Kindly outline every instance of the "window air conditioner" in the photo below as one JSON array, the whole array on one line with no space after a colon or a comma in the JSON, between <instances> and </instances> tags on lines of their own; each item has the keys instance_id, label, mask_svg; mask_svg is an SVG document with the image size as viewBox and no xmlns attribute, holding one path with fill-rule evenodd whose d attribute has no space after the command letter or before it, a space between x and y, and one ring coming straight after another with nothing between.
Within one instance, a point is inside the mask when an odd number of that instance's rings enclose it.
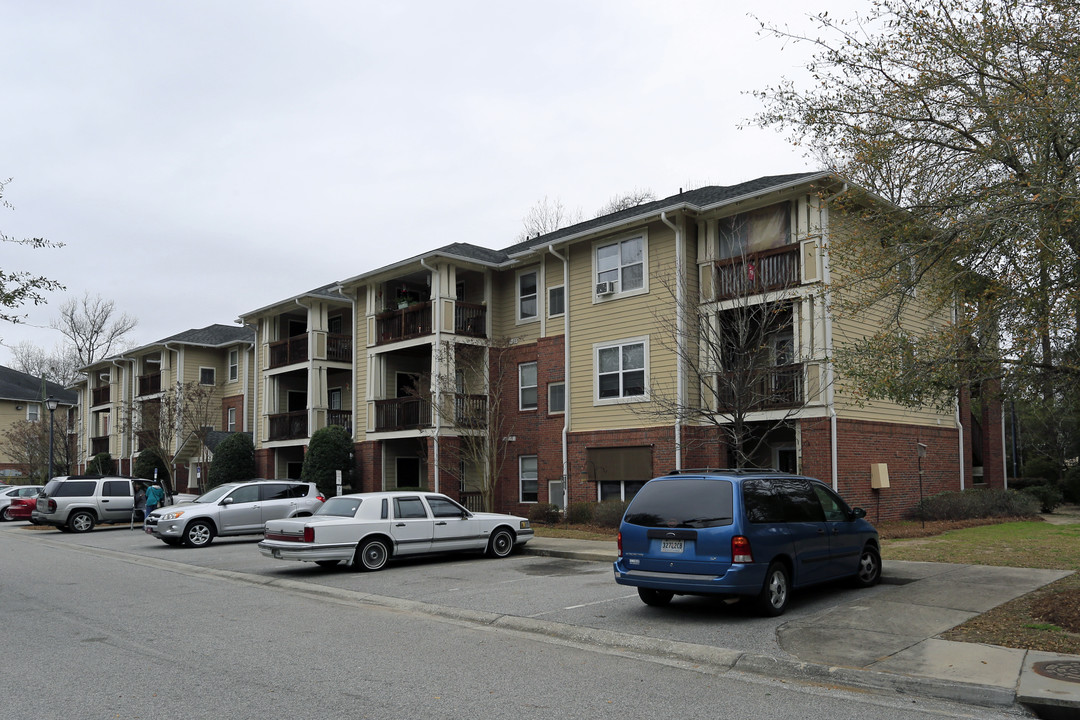
<instances>
[{"instance_id":1,"label":"window air conditioner","mask_svg":"<svg viewBox=\"0 0 1080 720\"><path fill-rule=\"evenodd\" d=\"M595 295L607 295L615 292L615 282L600 282L596 284Z\"/></svg>"}]
</instances>

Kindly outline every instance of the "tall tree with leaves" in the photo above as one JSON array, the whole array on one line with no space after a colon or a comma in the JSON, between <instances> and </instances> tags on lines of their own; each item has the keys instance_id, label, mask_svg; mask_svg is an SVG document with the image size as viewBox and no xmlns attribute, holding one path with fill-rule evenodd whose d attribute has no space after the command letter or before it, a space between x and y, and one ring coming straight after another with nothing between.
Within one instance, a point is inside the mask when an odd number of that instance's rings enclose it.
<instances>
[{"instance_id":1,"label":"tall tree with leaves","mask_svg":"<svg viewBox=\"0 0 1080 720\"><path fill-rule=\"evenodd\" d=\"M879 328L837 358L842 371L861 377L870 394L912 404L950 397L956 387L1007 371L1027 375L1047 398L1060 383L1080 380L1080 367L1061 351L1076 333L1080 316L1080 91L1080 6L1072 0L872 0L869 15L846 21L818 14L814 35L796 36L781 28L763 25L765 32L783 40L810 43L818 52L808 67L814 83L805 89L788 80L759 92L765 108L756 119L760 125L784 129L797 144L808 148L831 170L861 186L832 198L832 206L853 220L851 233L832 237L838 313L887 308ZM956 318L951 323L904 326L904 309L913 302ZM887 362L902 353L912 362Z\"/></svg>"}]
</instances>

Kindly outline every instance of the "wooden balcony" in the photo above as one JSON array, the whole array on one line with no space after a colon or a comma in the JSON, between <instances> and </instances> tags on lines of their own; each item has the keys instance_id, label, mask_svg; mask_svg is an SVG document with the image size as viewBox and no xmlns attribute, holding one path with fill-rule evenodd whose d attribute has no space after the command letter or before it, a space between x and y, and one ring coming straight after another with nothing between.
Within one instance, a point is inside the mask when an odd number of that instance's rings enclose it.
<instances>
[{"instance_id":1,"label":"wooden balcony","mask_svg":"<svg viewBox=\"0 0 1080 720\"><path fill-rule=\"evenodd\" d=\"M719 405L718 410L729 413L734 410L755 411L800 407L804 402L804 364L798 364L757 369L747 372L717 374L716 385Z\"/></svg>"},{"instance_id":2,"label":"wooden balcony","mask_svg":"<svg viewBox=\"0 0 1080 720\"><path fill-rule=\"evenodd\" d=\"M456 394L454 398L454 424L461 428L475 428L480 429L487 427L487 419L488 399L486 395L476 395Z\"/></svg>"},{"instance_id":3,"label":"wooden balcony","mask_svg":"<svg viewBox=\"0 0 1080 720\"><path fill-rule=\"evenodd\" d=\"M486 337L486 305L455 301L455 334L475 337Z\"/></svg>"},{"instance_id":4,"label":"wooden balcony","mask_svg":"<svg viewBox=\"0 0 1080 720\"><path fill-rule=\"evenodd\" d=\"M715 300L724 300L747 295L770 291L775 291L798 286L800 282L799 245L794 244L744 257L742 256L716 261L714 265L714 276Z\"/></svg>"},{"instance_id":5,"label":"wooden balcony","mask_svg":"<svg viewBox=\"0 0 1080 720\"><path fill-rule=\"evenodd\" d=\"M414 304L402 309L388 311L376 315L376 344L385 344L411 338L424 336L432 334L432 303L428 301Z\"/></svg>"},{"instance_id":6,"label":"wooden balcony","mask_svg":"<svg viewBox=\"0 0 1080 720\"><path fill-rule=\"evenodd\" d=\"M350 435L352 434L353 424L352 412L345 410L327 410L327 426L339 426L344 428Z\"/></svg>"},{"instance_id":7,"label":"wooden balcony","mask_svg":"<svg viewBox=\"0 0 1080 720\"><path fill-rule=\"evenodd\" d=\"M269 415L269 440L273 441L282 440L302 439L308 437L308 412L304 410L290 413L275 414Z\"/></svg>"},{"instance_id":8,"label":"wooden balcony","mask_svg":"<svg viewBox=\"0 0 1080 720\"><path fill-rule=\"evenodd\" d=\"M99 454L109 452L109 437L107 436L91 437L91 455L95 456Z\"/></svg>"},{"instance_id":9,"label":"wooden balcony","mask_svg":"<svg viewBox=\"0 0 1080 720\"><path fill-rule=\"evenodd\" d=\"M102 386L104 387L94 388L91 391L91 402L92 406L96 406L110 403L110 386Z\"/></svg>"},{"instance_id":10,"label":"wooden balcony","mask_svg":"<svg viewBox=\"0 0 1080 720\"><path fill-rule=\"evenodd\" d=\"M304 333L286 339L273 342L269 345L270 358L269 362L271 369L308 361L308 334Z\"/></svg>"},{"instance_id":11,"label":"wooden balcony","mask_svg":"<svg viewBox=\"0 0 1080 720\"><path fill-rule=\"evenodd\" d=\"M161 392L161 372L140 376L138 379L138 395L141 396L156 394Z\"/></svg>"},{"instance_id":12,"label":"wooden balcony","mask_svg":"<svg viewBox=\"0 0 1080 720\"><path fill-rule=\"evenodd\" d=\"M431 412L430 403L424 399L407 397L381 400L375 400L375 430L379 432L426 428L431 426Z\"/></svg>"},{"instance_id":13,"label":"wooden balcony","mask_svg":"<svg viewBox=\"0 0 1080 720\"><path fill-rule=\"evenodd\" d=\"M327 360L338 362L352 362L352 336L344 334L335 334L331 333L327 335Z\"/></svg>"}]
</instances>

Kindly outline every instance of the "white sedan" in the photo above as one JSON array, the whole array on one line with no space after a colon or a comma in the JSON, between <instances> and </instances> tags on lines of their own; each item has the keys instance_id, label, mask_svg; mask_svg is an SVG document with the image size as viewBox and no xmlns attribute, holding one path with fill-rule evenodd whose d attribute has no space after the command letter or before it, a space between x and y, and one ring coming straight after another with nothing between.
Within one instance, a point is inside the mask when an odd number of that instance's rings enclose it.
<instances>
[{"instance_id":1,"label":"white sedan","mask_svg":"<svg viewBox=\"0 0 1080 720\"><path fill-rule=\"evenodd\" d=\"M390 557L399 556L474 550L483 550L491 557L505 557L534 536L529 520L523 517L492 513L473 513L448 497L435 493L411 491L392 491L352 494L329 498L312 516L268 521L265 526L265 539L257 545L263 555L277 559L315 562L323 567L351 561L354 568L371 571L382 569Z\"/></svg>"}]
</instances>

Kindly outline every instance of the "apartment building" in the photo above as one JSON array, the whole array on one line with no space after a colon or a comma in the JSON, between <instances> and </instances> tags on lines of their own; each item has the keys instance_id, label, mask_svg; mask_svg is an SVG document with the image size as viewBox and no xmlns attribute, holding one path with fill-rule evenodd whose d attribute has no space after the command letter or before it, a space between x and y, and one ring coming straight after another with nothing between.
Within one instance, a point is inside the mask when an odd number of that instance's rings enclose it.
<instances>
[{"instance_id":1,"label":"apartment building","mask_svg":"<svg viewBox=\"0 0 1080 720\"><path fill-rule=\"evenodd\" d=\"M189 330L96 362L82 369L87 378L75 388L80 395L76 428L76 458L81 471L96 454L109 453L121 474L131 474L137 454L148 449L159 450L174 469L174 482L177 492L197 492L206 476L212 454L205 441L209 432L250 432L254 414L254 377L253 366L255 334L251 327L218 325Z\"/></svg>"},{"instance_id":2,"label":"apartment building","mask_svg":"<svg viewBox=\"0 0 1080 720\"><path fill-rule=\"evenodd\" d=\"M495 251L459 241L245 314L240 320L255 328L253 427L260 470L267 477L297 476L310 434L330 424L350 429L356 448L355 490L427 488L458 497L469 506L524 513L536 502L567 503L629 498L647 479L675 468L731 465L734 449L722 427L737 419L752 450L738 446L754 464L811 474L827 481L878 519L897 517L923 494L1005 483L1000 407L990 398L974 403L962 392L951 411L912 410L887 402L861 403L829 361L834 348L865 331L865 321L829 317L829 236L846 230L821 197L839 182L823 173L762 177L736 186L700 188L596 218ZM737 384L738 363L707 340L745 333L758 332L756 363L768 362Z\"/></svg>"},{"instance_id":3,"label":"apartment building","mask_svg":"<svg viewBox=\"0 0 1080 720\"><path fill-rule=\"evenodd\" d=\"M32 480L43 481L48 463L48 435L52 432L54 457L59 466L66 464L68 457L69 413L79 400L77 394L56 383L10 368L0 366L0 483L28 483ZM40 426L40 442L25 442L38 439L18 431L18 426L28 423ZM56 402L54 410L50 412L46 401L50 398Z\"/></svg>"}]
</instances>

